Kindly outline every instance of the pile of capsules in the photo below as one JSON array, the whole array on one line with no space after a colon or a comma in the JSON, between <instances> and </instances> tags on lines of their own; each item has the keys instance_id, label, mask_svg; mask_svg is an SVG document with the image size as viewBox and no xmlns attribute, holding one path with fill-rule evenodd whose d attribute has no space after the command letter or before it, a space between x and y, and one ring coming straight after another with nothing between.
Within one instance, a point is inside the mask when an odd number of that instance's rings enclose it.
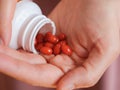
<instances>
[{"instance_id":1,"label":"pile of capsules","mask_svg":"<svg viewBox=\"0 0 120 90\"><path fill-rule=\"evenodd\" d=\"M44 36L42 33L38 33L35 40L35 48L37 51L37 52L47 55L51 55L52 54L57 55L62 53L70 56L71 54L72 56L72 50L68 44L67 43L67 38L65 34L63 33L58 34L60 35L54 35L50 32L47 32Z\"/></svg>"}]
</instances>

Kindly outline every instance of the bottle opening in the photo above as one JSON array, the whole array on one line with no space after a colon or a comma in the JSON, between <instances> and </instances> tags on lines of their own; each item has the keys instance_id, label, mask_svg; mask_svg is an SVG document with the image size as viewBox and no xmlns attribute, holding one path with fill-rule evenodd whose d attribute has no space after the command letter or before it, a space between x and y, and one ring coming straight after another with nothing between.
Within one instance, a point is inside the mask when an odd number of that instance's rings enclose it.
<instances>
[{"instance_id":1,"label":"bottle opening","mask_svg":"<svg viewBox=\"0 0 120 90\"><path fill-rule=\"evenodd\" d=\"M45 35L45 33L50 32L53 34L55 34L55 27L54 23L50 20L48 18L48 21L46 20L42 22L42 25L40 22L40 26L38 23L38 27L37 25L35 29L38 29L36 30L32 30L37 32L34 32L32 36L34 36L30 39L32 39L31 42L30 47L31 47L31 51L34 53L38 53L35 47L36 37L38 33L43 33L41 34ZM31 46L31 45L32 45L33 46Z\"/></svg>"},{"instance_id":2,"label":"bottle opening","mask_svg":"<svg viewBox=\"0 0 120 90\"><path fill-rule=\"evenodd\" d=\"M41 34L45 35L45 33L50 32L53 34L55 34L55 32L53 32L53 29L52 24L48 23L46 24L40 29L38 33L43 33Z\"/></svg>"}]
</instances>

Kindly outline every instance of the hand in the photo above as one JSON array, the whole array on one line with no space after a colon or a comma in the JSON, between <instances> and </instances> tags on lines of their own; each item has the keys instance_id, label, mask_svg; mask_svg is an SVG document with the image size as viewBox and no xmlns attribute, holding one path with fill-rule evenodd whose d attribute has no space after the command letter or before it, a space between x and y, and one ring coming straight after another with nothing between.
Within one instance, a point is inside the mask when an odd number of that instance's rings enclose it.
<instances>
[{"instance_id":1,"label":"hand","mask_svg":"<svg viewBox=\"0 0 120 90\"><path fill-rule=\"evenodd\" d=\"M11 33L12 20L17 0L11 0L13 1L7 0L0 0L0 32L0 36L3 42L1 43L4 43L1 45L0 46L0 62L1 60L0 68L0 72L1 72L17 79L33 85L48 87L53 87L57 86L55 85L58 80L63 74L63 73L60 69L53 65L47 63L47 62L42 56L38 55L31 54L26 52L26 53L22 51L23 52L20 52L15 50L9 49L11 48L5 47L3 44L4 44L7 45L9 44ZM51 79L49 79L45 77L49 77Z\"/></svg>"},{"instance_id":2,"label":"hand","mask_svg":"<svg viewBox=\"0 0 120 90\"><path fill-rule=\"evenodd\" d=\"M59 4L50 16L50 18L56 22L57 30L59 31L56 33L62 32L66 33L68 38L68 41L71 46L73 50L73 56L69 57L63 54L55 56L44 56L35 55L23 52L21 53L8 48L3 46L0 47L0 63L0 72L1 72L17 79L33 85L48 87L53 87L58 86L58 90L69 90L73 88L82 88L91 86L95 84L99 79L107 68L116 58L119 54L119 29L118 24L115 18L118 18L113 13L111 16L111 12L115 12L114 6L112 6L108 2L106 7L101 3L96 3L81 1L76 1L75 0L73 5L73 0L69 0L69 3L67 0L63 0ZM108 7L110 8L105 8Z\"/></svg>"},{"instance_id":3,"label":"hand","mask_svg":"<svg viewBox=\"0 0 120 90\"><path fill-rule=\"evenodd\" d=\"M51 64L47 63L47 62L44 57L30 53L26 52L22 50L17 51L4 46L0 45L0 72L12 77L18 80L25 82L34 86L51 87L56 87L56 82L61 78L59 77L63 76L63 72L57 67Z\"/></svg>"},{"instance_id":4,"label":"hand","mask_svg":"<svg viewBox=\"0 0 120 90\"><path fill-rule=\"evenodd\" d=\"M75 63L78 66L74 69L69 71L70 72L65 73L64 77L60 80L58 86L58 90L70 90L73 88L81 88L93 86L100 78L111 63L117 58L120 53L120 33L119 29L120 21L117 21L120 17L118 13L118 4L119 2L115 0L110 0L112 1L108 2L105 0L101 0L97 1L93 0L74 0L76 1L70 0L63 0L56 8L50 16L56 23L58 31L58 33L61 32L65 32L63 33L67 34L69 44L70 44L74 52L71 58Z\"/></svg>"}]
</instances>

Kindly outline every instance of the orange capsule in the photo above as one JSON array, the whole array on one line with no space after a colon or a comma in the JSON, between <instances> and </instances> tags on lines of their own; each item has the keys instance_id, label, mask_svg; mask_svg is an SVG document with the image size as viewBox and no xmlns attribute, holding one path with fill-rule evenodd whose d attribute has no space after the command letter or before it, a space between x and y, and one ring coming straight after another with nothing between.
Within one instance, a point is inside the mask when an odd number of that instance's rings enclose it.
<instances>
[{"instance_id":1,"label":"orange capsule","mask_svg":"<svg viewBox=\"0 0 120 90\"><path fill-rule=\"evenodd\" d=\"M40 43L35 45L35 49L39 52L41 51L39 50L43 47L43 43Z\"/></svg>"},{"instance_id":2,"label":"orange capsule","mask_svg":"<svg viewBox=\"0 0 120 90\"><path fill-rule=\"evenodd\" d=\"M67 44L66 40L63 40L59 42L62 46L63 45L65 44L66 45Z\"/></svg>"},{"instance_id":3,"label":"orange capsule","mask_svg":"<svg viewBox=\"0 0 120 90\"><path fill-rule=\"evenodd\" d=\"M60 54L61 52L61 43L60 45L59 43L55 45L53 49L53 53L56 55Z\"/></svg>"},{"instance_id":4,"label":"orange capsule","mask_svg":"<svg viewBox=\"0 0 120 90\"><path fill-rule=\"evenodd\" d=\"M71 54L72 56L72 50L69 46L64 44L64 46L63 44L61 48L62 52L63 53L70 56Z\"/></svg>"},{"instance_id":5,"label":"orange capsule","mask_svg":"<svg viewBox=\"0 0 120 90\"><path fill-rule=\"evenodd\" d=\"M59 42L59 39L54 35L52 35L46 38L48 42L55 44Z\"/></svg>"},{"instance_id":6,"label":"orange capsule","mask_svg":"<svg viewBox=\"0 0 120 90\"><path fill-rule=\"evenodd\" d=\"M42 43L43 41L44 36L43 35L42 33L38 33L36 37L37 43Z\"/></svg>"},{"instance_id":7,"label":"orange capsule","mask_svg":"<svg viewBox=\"0 0 120 90\"><path fill-rule=\"evenodd\" d=\"M66 35L64 33L60 33L58 36L59 40L65 40L66 39Z\"/></svg>"},{"instance_id":8,"label":"orange capsule","mask_svg":"<svg viewBox=\"0 0 120 90\"><path fill-rule=\"evenodd\" d=\"M47 40L48 38L48 37L52 36L52 33L50 32L48 32L45 34L44 41L49 41Z\"/></svg>"},{"instance_id":9,"label":"orange capsule","mask_svg":"<svg viewBox=\"0 0 120 90\"><path fill-rule=\"evenodd\" d=\"M45 36L49 36L53 34L51 32L47 32L45 35Z\"/></svg>"},{"instance_id":10,"label":"orange capsule","mask_svg":"<svg viewBox=\"0 0 120 90\"><path fill-rule=\"evenodd\" d=\"M53 44L49 42L45 42L44 45L44 46L48 47L53 48L54 45Z\"/></svg>"},{"instance_id":11,"label":"orange capsule","mask_svg":"<svg viewBox=\"0 0 120 90\"><path fill-rule=\"evenodd\" d=\"M53 51L51 48L45 46L41 48L40 51L42 54L51 55Z\"/></svg>"}]
</instances>

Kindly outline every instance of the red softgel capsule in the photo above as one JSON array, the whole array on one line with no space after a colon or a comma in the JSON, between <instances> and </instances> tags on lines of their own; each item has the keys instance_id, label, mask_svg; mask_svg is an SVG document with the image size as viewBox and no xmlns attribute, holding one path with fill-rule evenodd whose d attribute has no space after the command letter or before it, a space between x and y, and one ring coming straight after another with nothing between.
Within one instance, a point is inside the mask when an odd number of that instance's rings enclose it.
<instances>
[{"instance_id":1,"label":"red softgel capsule","mask_svg":"<svg viewBox=\"0 0 120 90\"><path fill-rule=\"evenodd\" d=\"M46 38L48 42L55 44L59 42L59 39L54 35L52 35Z\"/></svg>"},{"instance_id":2,"label":"red softgel capsule","mask_svg":"<svg viewBox=\"0 0 120 90\"><path fill-rule=\"evenodd\" d=\"M55 45L53 49L53 54L56 55L60 54L61 52L61 43L60 45L59 43Z\"/></svg>"},{"instance_id":3,"label":"red softgel capsule","mask_svg":"<svg viewBox=\"0 0 120 90\"><path fill-rule=\"evenodd\" d=\"M47 47L45 46L41 48L40 51L41 53L47 55L51 55L53 51L50 47Z\"/></svg>"},{"instance_id":4,"label":"red softgel capsule","mask_svg":"<svg viewBox=\"0 0 120 90\"><path fill-rule=\"evenodd\" d=\"M45 35L44 40L45 42L49 40L47 40L51 35L52 37L52 33L51 32L47 32Z\"/></svg>"},{"instance_id":5,"label":"red softgel capsule","mask_svg":"<svg viewBox=\"0 0 120 90\"><path fill-rule=\"evenodd\" d=\"M44 46L43 43L40 43L35 45L35 49L39 52L42 47Z\"/></svg>"},{"instance_id":6,"label":"red softgel capsule","mask_svg":"<svg viewBox=\"0 0 120 90\"><path fill-rule=\"evenodd\" d=\"M44 35L40 33L38 33L36 37L36 42L38 43L42 43L43 41Z\"/></svg>"},{"instance_id":7,"label":"red softgel capsule","mask_svg":"<svg viewBox=\"0 0 120 90\"><path fill-rule=\"evenodd\" d=\"M65 40L66 39L66 35L64 33L60 33L58 36L59 40Z\"/></svg>"},{"instance_id":8,"label":"red softgel capsule","mask_svg":"<svg viewBox=\"0 0 120 90\"><path fill-rule=\"evenodd\" d=\"M51 36L53 34L50 32L48 32L44 35L47 36Z\"/></svg>"},{"instance_id":9,"label":"red softgel capsule","mask_svg":"<svg viewBox=\"0 0 120 90\"><path fill-rule=\"evenodd\" d=\"M64 45L68 44L67 43L66 40L63 40L59 42L59 44Z\"/></svg>"},{"instance_id":10,"label":"red softgel capsule","mask_svg":"<svg viewBox=\"0 0 120 90\"><path fill-rule=\"evenodd\" d=\"M61 48L62 52L63 53L70 56L72 55L72 50L69 46L64 44L64 46L63 44Z\"/></svg>"},{"instance_id":11,"label":"red softgel capsule","mask_svg":"<svg viewBox=\"0 0 120 90\"><path fill-rule=\"evenodd\" d=\"M48 47L53 48L54 44L53 44L49 42L45 42L44 45L44 46Z\"/></svg>"}]
</instances>

